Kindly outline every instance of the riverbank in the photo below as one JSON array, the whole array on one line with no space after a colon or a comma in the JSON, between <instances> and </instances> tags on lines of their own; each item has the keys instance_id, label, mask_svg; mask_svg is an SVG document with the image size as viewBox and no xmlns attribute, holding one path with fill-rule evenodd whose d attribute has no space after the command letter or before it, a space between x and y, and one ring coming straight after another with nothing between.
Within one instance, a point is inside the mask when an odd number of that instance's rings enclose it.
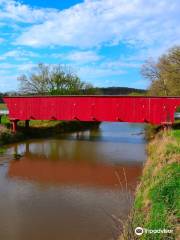
<instances>
[{"instance_id":1,"label":"riverbank","mask_svg":"<svg viewBox=\"0 0 180 240\"><path fill-rule=\"evenodd\" d=\"M155 136L148 144L147 147L148 158L145 164L142 177L136 191L134 204L129 219L124 227L124 231L119 240L130 240L137 239L150 240L177 239L180 233L180 200L179 202L180 193L180 129L174 129L170 130L157 132ZM144 233L140 235L135 234L135 229L138 227L143 228ZM146 233L145 229L152 230L160 230L165 231L160 233L152 233L153 231ZM168 232L164 230L170 230Z\"/></svg>"},{"instance_id":2,"label":"riverbank","mask_svg":"<svg viewBox=\"0 0 180 240\"><path fill-rule=\"evenodd\" d=\"M0 126L0 146L7 144L13 143L33 138L41 138L54 136L63 133L82 131L89 129L98 127L100 123L98 122L90 122L70 121L65 121L67 122L61 121L30 121L30 124L28 130L25 126L25 123L20 121L18 124L17 132L13 133L10 129L10 124L8 120L9 119L3 119L2 125L1 123Z\"/></svg>"}]
</instances>

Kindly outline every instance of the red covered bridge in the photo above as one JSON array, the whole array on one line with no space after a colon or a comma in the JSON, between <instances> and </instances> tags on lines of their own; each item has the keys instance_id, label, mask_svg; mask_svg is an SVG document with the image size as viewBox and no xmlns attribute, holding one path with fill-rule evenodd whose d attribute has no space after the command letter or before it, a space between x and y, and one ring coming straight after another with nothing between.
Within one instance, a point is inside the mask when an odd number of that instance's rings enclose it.
<instances>
[{"instance_id":1,"label":"red covered bridge","mask_svg":"<svg viewBox=\"0 0 180 240\"><path fill-rule=\"evenodd\" d=\"M13 123L14 129L18 120L26 120L27 126L29 120L62 120L97 121L122 122L141 123L161 124L174 123L174 114L176 110L180 105L180 97L155 97L133 96L39 96L25 97L22 96L18 97L5 97L4 101L8 106L10 119Z\"/></svg>"}]
</instances>

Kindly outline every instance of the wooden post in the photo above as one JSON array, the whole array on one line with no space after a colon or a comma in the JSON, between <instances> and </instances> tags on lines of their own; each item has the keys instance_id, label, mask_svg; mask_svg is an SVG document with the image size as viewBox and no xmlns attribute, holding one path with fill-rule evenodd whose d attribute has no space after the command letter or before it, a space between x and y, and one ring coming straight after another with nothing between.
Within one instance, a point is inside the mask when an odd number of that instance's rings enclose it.
<instances>
[{"instance_id":1,"label":"wooden post","mask_svg":"<svg viewBox=\"0 0 180 240\"><path fill-rule=\"evenodd\" d=\"M26 154L29 154L30 152L30 150L29 145L30 145L27 141L26 146Z\"/></svg>"},{"instance_id":2,"label":"wooden post","mask_svg":"<svg viewBox=\"0 0 180 240\"><path fill-rule=\"evenodd\" d=\"M11 120L12 124L12 129L13 133L16 133L17 129L17 124L18 120Z\"/></svg>"},{"instance_id":3,"label":"wooden post","mask_svg":"<svg viewBox=\"0 0 180 240\"><path fill-rule=\"evenodd\" d=\"M25 128L28 129L29 129L29 120L26 120L25 123Z\"/></svg>"}]
</instances>

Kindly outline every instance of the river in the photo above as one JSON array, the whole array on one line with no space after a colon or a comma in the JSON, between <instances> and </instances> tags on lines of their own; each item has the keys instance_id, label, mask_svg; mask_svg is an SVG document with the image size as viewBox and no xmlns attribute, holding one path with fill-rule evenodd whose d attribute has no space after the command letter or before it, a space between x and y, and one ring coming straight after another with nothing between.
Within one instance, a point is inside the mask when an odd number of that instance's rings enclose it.
<instances>
[{"instance_id":1,"label":"river","mask_svg":"<svg viewBox=\"0 0 180 240\"><path fill-rule=\"evenodd\" d=\"M117 219L126 219L132 203L134 190L142 173L142 167L146 158L145 147L145 142L143 133L143 125L138 124L118 123L102 123L99 128L82 132L61 135L51 138L30 140L16 144L9 145L0 156L0 240L110 240L114 239L119 232L120 228ZM15 152L19 159L14 159Z\"/></svg>"}]
</instances>

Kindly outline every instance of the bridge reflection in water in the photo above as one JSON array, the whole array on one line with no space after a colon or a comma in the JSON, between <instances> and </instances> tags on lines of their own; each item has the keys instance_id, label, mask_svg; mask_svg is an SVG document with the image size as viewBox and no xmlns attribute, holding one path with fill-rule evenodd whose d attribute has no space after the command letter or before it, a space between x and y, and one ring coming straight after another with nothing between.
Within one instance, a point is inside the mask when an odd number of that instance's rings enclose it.
<instances>
[{"instance_id":1,"label":"bridge reflection in water","mask_svg":"<svg viewBox=\"0 0 180 240\"><path fill-rule=\"evenodd\" d=\"M132 137L118 136L114 134L104 137L101 135L101 131L96 129L95 131L88 131L62 136L62 139L50 139L41 141L37 140L35 142L27 141L26 143L15 145L11 151L17 154L19 153L24 156L18 161L15 160L10 162L8 173L8 177L15 177L19 179L26 180L48 185L55 184L61 185L92 186L113 188L118 187L125 187L132 188L135 186L142 169L141 161L145 156L142 155L142 141L141 137L131 136ZM140 162L133 163L128 161L135 156ZM113 152L122 153L121 157L117 155L113 160ZM128 155L129 143L131 147L132 156ZM124 160L118 161L123 156ZM117 150L117 145L119 141L118 151Z\"/></svg>"},{"instance_id":2,"label":"bridge reflection in water","mask_svg":"<svg viewBox=\"0 0 180 240\"><path fill-rule=\"evenodd\" d=\"M73 239L78 240L90 240L94 239L99 240L107 240L112 239L112 235L120 232L114 229L115 224L111 217L113 215L122 219L126 219L133 201L134 189L141 174L142 166L145 159L145 142L142 134L135 134L143 131L143 126L117 123L102 123L99 129L71 134L51 139L32 140L16 144L10 145L4 154L0 158L0 191L1 195L0 200L0 239L12 240L24 240L41 239L45 240L54 239L69 240ZM11 160L14 153L19 156L19 160Z\"/></svg>"},{"instance_id":3,"label":"bridge reflection in water","mask_svg":"<svg viewBox=\"0 0 180 240\"><path fill-rule=\"evenodd\" d=\"M118 186L126 188L126 183L128 183L128 188L133 188L136 184L136 182L141 173L142 167L140 166L130 166L116 165L118 166L99 164L89 164L86 162L80 162L76 163L64 161L63 160L56 162L48 161L44 161L44 158L37 157L32 155L28 155L27 157L23 157L20 161L11 161L8 172L8 177L16 177L20 179L31 181L35 181L42 184L46 184L71 185L90 186L114 188Z\"/></svg>"}]
</instances>

